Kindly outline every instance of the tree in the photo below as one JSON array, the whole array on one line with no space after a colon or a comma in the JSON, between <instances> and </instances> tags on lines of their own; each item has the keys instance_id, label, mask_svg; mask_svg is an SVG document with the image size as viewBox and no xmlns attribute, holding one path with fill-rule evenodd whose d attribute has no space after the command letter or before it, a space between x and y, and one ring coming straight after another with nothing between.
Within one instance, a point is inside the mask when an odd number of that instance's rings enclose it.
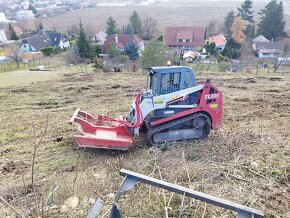
<instances>
[{"instance_id":1,"label":"tree","mask_svg":"<svg viewBox=\"0 0 290 218\"><path fill-rule=\"evenodd\" d=\"M78 54L82 59L83 62L86 59L90 59L92 60L95 56L95 55L91 41L88 38L84 29L83 25L80 20L79 29L79 31L76 42L77 48L77 52Z\"/></svg>"},{"instance_id":2,"label":"tree","mask_svg":"<svg viewBox=\"0 0 290 218\"><path fill-rule=\"evenodd\" d=\"M249 38L253 38L255 34L255 26L253 16L254 11L252 11L253 3L253 1L251 0L245 0L240 7L237 8L239 12L238 11L238 16L241 16L242 19L247 22L247 26L245 31L244 31L247 37Z\"/></svg>"},{"instance_id":3,"label":"tree","mask_svg":"<svg viewBox=\"0 0 290 218\"><path fill-rule=\"evenodd\" d=\"M245 42L246 36L244 32L246 29L246 24L244 20L239 16L235 18L233 25L231 29L232 33L232 37L235 42L239 44L241 44Z\"/></svg>"},{"instance_id":4,"label":"tree","mask_svg":"<svg viewBox=\"0 0 290 218\"><path fill-rule=\"evenodd\" d=\"M248 38L253 39L255 36L256 28L255 24L248 24L246 28L245 33Z\"/></svg>"},{"instance_id":5,"label":"tree","mask_svg":"<svg viewBox=\"0 0 290 218\"><path fill-rule=\"evenodd\" d=\"M20 67L20 63L22 62L22 57L23 53L20 49L19 45L12 45L12 47L10 47L10 51L8 57L11 60L16 63L18 68Z\"/></svg>"},{"instance_id":6,"label":"tree","mask_svg":"<svg viewBox=\"0 0 290 218\"><path fill-rule=\"evenodd\" d=\"M126 24L128 25L123 26L122 31L123 34L134 35L134 30L131 24Z\"/></svg>"},{"instance_id":7,"label":"tree","mask_svg":"<svg viewBox=\"0 0 290 218\"><path fill-rule=\"evenodd\" d=\"M135 60L139 58L139 49L137 45L131 40L126 44L126 46L124 48L124 54L128 55L130 59L131 60Z\"/></svg>"},{"instance_id":8,"label":"tree","mask_svg":"<svg viewBox=\"0 0 290 218\"><path fill-rule=\"evenodd\" d=\"M9 23L9 26L8 26L10 34L10 39L13 40L18 40L19 39L12 25Z\"/></svg>"},{"instance_id":9,"label":"tree","mask_svg":"<svg viewBox=\"0 0 290 218\"><path fill-rule=\"evenodd\" d=\"M92 46L94 47L94 51L96 55L97 56L102 53L102 49L101 45L95 44L97 45Z\"/></svg>"},{"instance_id":10,"label":"tree","mask_svg":"<svg viewBox=\"0 0 290 218\"><path fill-rule=\"evenodd\" d=\"M236 43L232 38L228 40L224 49L222 52L222 55L228 57L232 59L236 59L240 57L241 53L241 44Z\"/></svg>"},{"instance_id":11,"label":"tree","mask_svg":"<svg viewBox=\"0 0 290 218\"><path fill-rule=\"evenodd\" d=\"M150 17L146 17L143 22L142 29L142 31L141 31L143 39L148 40L152 39L154 35L157 31L157 22L154 18Z\"/></svg>"},{"instance_id":12,"label":"tree","mask_svg":"<svg viewBox=\"0 0 290 218\"><path fill-rule=\"evenodd\" d=\"M234 22L235 16L234 12L233 10L229 12L226 16L224 20L224 30L225 36L229 39L231 36L231 29Z\"/></svg>"},{"instance_id":13,"label":"tree","mask_svg":"<svg viewBox=\"0 0 290 218\"><path fill-rule=\"evenodd\" d=\"M112 43L109 48L107 53L109 58L111 59L115 58L119 58L122 54L120 50L116 47L116 45Z\"/></svg>"},{"instance_id":14,"label":"tree","mask_svg":"<svg viewBox=\"0 0 290 218\"><path fill-rule=\"evenodd\" d=\"M107 21L107 26L105 31L107 35L107 37L108 37L113 34L117 34L118 33L118 29L116 24L116 20L115 20L110 16Z\"/></svg>"},{"instance_id":15,"label":"tree","mask_svg":"<svg viewBox=\"0 0 290 218\"><path fill-rule=\"evenodd\" d=\"M45 29L44 28L44 27L41 21L39 24L39 30Z\"/></svg>"},{"instance_id":16,"label":"tree","mask_svg":"<svg viewBox=\"0 0 290 218\"><path fill-rule=\"evenodd\" d=\"M216 45L215 42L211 42L213 43L206 44L205 47L206 51L210 54L213 55L215 52Z\"/></svg>"},{"instance_id":17,"label":"tree","mask_svg":"<svg viewBox=\"0 0 290 218\"><path fill-rule=\"evenodd\" d=\"M213 20L212 22L211 20L206 29L206 38L207 38L215 34L216 34L216 25L217 25L216 21Z\"/></svg>"},{"instance_id":18,"label":"tree","mask_svg":"<svg viewBox=\"0 0 290 218\"><path fill-rule=\"evenodd\" d=\"M278 5L277 0L273 0L267 4L264 9L261 10L259 14L260 14L260 22L258 25L258 34L261 34L267 38L271 40L273 39L275 40L276 38L286 36L285 29L285 25L286 23L284 17L284 13L283 4L281 0Z\"/></svg>"},{"instance_id":19,"label":"tree","mask_svg":"<svg viewBox=\"0 0 290 218\"><path fill-rule=\"evenodd\" d=\"M142 22L140 17L136 11L134 10L133 14L130 16L129 20L132 27L134 31L134 34L139 34L141 32L142 26Z\"/></svg>"},{"instance_id":20,"label":"tree","mask_svg":"<svg viewBox=\"0 0 290 218\"><path fill-rule=\"evenodd\" d=\"M141 64L144 69L148 68L152 66L164 65L165 61L164 59L165 55L165 48L162 42L158 41L150 40L145 48L146 49L142 52L141 59Z\"/></svg>"},{"instance_id":21,"label":"tree","mask_svg":"<svg viewBox=\"0 0 290 218\"><path fill-rule=\"evenodd\" d=\"M246 0L242 3L241 7L239 7L237 8L239 12L238 11L238 16L241 16L242 19L249 22L250 23L254 23L253 15L253 11L251 10L253 6L252 7L253 1L251 0Z\"/></svg>"},{"instance_id":22,"label":"tree","mask_svg":"<svg viewBox=\"0 0 290 218\"><path fill-rule=\"evenodd\" d=\"M69 35L73 35L78 34L78 29L77 25L73 24L69 27L68 28L67 30Z\"/></svg>"},{"instance_id":23,"label":"tree","mask_svg":"<svg viewBox=\"0 0 290 218\"><path fill-rule=\"evenodd\" d=\"M31 10L34 15L37 16L38 14L37 10L35 8L32 4L29 4L28 10Z\"/></svg>"}]
</instances>

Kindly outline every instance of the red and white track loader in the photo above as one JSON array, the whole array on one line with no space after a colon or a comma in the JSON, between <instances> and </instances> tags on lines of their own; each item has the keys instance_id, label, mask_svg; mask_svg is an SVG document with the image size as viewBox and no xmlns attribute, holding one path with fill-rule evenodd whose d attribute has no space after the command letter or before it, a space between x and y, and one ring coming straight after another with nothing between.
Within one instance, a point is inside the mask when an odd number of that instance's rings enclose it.
<instances>
[{"instance_id":1,"label":"red and white track loader","mask_svg":"<svg viewBox=\"0 0 290 218\"><path fill-rule=\"evenodd\" d=\"M137 94L127 117L116 119L99 114L96 118L78 108L70 119L70 124L77 123L81 134L75 136L78 146L122 150L126 150L133 145L133 139L135 135L146 134L147 140L149 145L158 147L166 142L201 139L206 139L211 129L216 129L222 125L223 115L223 99L222 92L208 81L197 85L193 71L190 68L182 66L168 66L164 67L153 67L149 69L147 83L147 88L144 92Z\"/></svg>"}]
</instances>

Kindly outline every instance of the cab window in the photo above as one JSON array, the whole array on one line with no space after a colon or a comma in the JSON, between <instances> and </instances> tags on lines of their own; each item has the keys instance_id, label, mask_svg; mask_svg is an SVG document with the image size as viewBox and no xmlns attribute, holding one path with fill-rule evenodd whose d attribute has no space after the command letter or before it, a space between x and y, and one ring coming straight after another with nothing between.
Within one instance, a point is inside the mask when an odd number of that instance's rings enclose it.
<instances>
[{"instance_id":1,"label":"cab window","mask_svg":"<svg viewBox=\"0 0 290 218\"><path fill-rule=\"evenodd\" d=\"M170 73L165 73L161 75L160 93L161 95L170 93L181 90L180 89L180 86L181 72L174 72Z\"/></svg>"},{"instance_id":2,"label":"cab window","mask_svg":"<svg viewBox=\"0 0 290 218\"><path fill-rule=\"evenodd\" d=\"M186 71L184 77L184 86L185 90L187 88L193 87L194 85L194 81L192 79L192 73L188 71Z\"/></svg>"}]
</instances>

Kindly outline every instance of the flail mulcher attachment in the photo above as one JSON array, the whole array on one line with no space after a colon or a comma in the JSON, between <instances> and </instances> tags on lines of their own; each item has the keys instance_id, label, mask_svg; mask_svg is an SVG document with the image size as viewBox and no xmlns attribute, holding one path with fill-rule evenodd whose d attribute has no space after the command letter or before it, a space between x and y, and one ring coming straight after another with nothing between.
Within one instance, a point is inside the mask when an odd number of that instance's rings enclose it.
<instances>
[{"instance_id":1,"label":"flail mulcher attachment","mask_svg":"<svg viewBox=\"0 0 290 218\"><path fill-rule=\"evenodd\" d=\"M143 120L140 110L139 104L141 93L136 96L135 103L137 118L135 124L132 124L122 118L116 119L106 116L102 115L98 115L97 118L86 112L82 111L78 108L74 113L70 120L69 124L77 123L81 135L75 135L75 138L79 146L84 147L103 148L107 149L126 150L133 144L133 133L128 130L132 129L137 128L142 124Z\"/></svg>"}]
</instances>

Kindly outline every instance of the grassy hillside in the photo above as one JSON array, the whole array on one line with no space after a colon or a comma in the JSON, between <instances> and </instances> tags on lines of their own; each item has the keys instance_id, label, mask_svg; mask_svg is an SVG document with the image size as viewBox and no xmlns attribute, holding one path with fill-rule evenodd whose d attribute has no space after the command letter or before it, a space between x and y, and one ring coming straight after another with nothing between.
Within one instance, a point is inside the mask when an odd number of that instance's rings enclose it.
<instances>
[{"instance_id":1,"label":"grassy hillside","mask_svg":"<svg viewBox=\"0 0 290 218\"><path fill-rule=\"evenodd\" d=\"M64 31L73 24L78 24L80 19L87 26L89 30L95 32L104 29L106 26L106 21L109 16L113 16L117 21L117 25L121 28L128 23L129 16L136 10L140 15L143 18L150 16L154 18L158 21L160 31L163 31L166 26L207 26L210 21L214 20L222 23L226 14L231 10L236 10L236 7L240 5L240 1L207 1L188 0L184 1L170 1L165 3L155 4L146 7L142 6L111 7L104 7L90 8L56 16L42 19L42 23L47 27L53 28L57 30ZM285 15L287 22L286 29L290 28L290 1L284 1ZM267 1L262 1L256 2L255 0L254 8L257 22L259 18L257 14L267 3Z\"/></svg>"},{"instance_id":2,"label":"grassy hillside","mask_svg":"<svg viewBox=\"0 0 290 218\"><path fill-rule=\"evenodd\" d=\"M34 217L42 216L53 217L85 217L95 198L100 197L104 202L104 208L102 212L105 218L112 201L112 197L122 180L118 173L121 167L158 178L262 210L269 217L285 217L289 216L290 142L289 128L290 110L290 78L289 74L253 74L197 73L196 77L201 81L211 77L213 83L224 92L224 123L222 128L213 132L207 141L183 144L173 144L164 151L151 151L142 138L136 139L135 146L126 152L78 148L75 143L73 137L78 131L76 126L70 126L67 122L77 106L93 114L100 113L115 116L127 113L134 94L146 83L145 73L85 73L71 72L67 69L58 73L51 81L47 73L45 81L36 81L19 86L9 82L9 80L18 80L20 72L7 79L7 84L0 87L0 195L13 209L0 203L0 217L15 216L15 209L26 218L30 213ZM139 183L135 190L123 196L120 203L124 217L164 217L166 213L171 217L176 217L181 200L180 196L161 191ZM196 217L234 217L231 213L202 203L185 198L185 214L192 214ZM31 168L34 139L33 129L38 141L48 118L48 128L43 141L36 151L35 173L34 177L35 189L31 189ZM68 210L63 205L65 200L74 195L80 200L75 209ZM27 70L22 74L31 75ZM5 75L0 73L0 81Z\"/></svg>"}]
</instances>

